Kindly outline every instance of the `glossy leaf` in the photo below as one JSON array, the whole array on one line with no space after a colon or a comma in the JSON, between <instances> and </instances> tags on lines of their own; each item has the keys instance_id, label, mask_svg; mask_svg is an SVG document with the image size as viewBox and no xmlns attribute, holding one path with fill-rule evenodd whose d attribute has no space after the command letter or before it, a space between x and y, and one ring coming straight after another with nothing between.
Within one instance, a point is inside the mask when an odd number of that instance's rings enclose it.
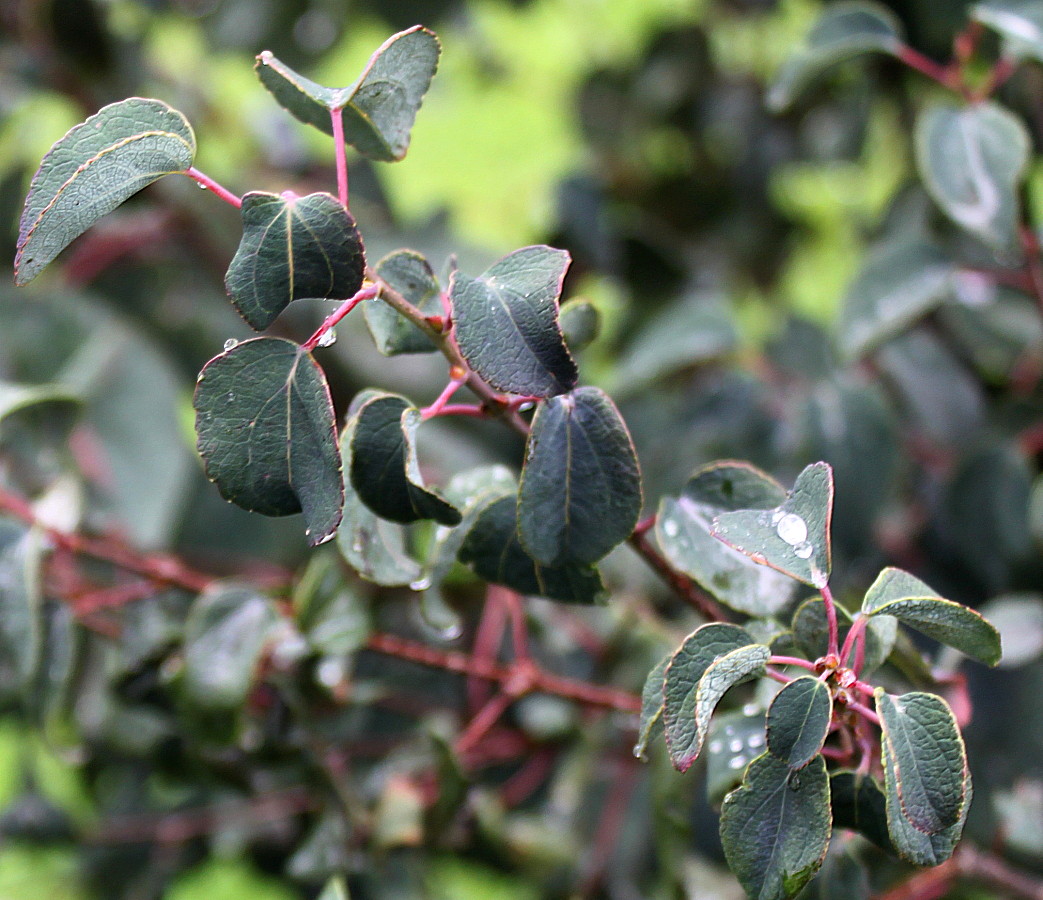
<instances>
[{"instance_id":1,"label":"glossy leaf","mask_svg":"<svg viewBox=\"0 0 1043 900\"><path fill-rule=\"evenodd\" d=\"M957 603L942 598L923 582L903 570L888 567L884 569L867 592L862 607L864 613L871 616L888 615L932 638L990 665L998 663L1002 654L999 632L977 612Z\"/></svg>"},{"instance_id":2,"label":"glossy leaf","mask_svg":"<svg viewBox=\"0 0 1043 900\"><path fill-rule=\"evenodd\" d=\"M892 852L894 848L889 835L885 794L873 778L850 771L841 771L833 774L830 781L832 809L835 827L845 828L858 832L883 850Z\"/></svg>"},{"instance_id":3,"label":"glossy leaf","mask_svg":"<svg viewBox=\"0 0 1043 900\"><path fill-rule=\"evenodd\" d=\"M279 103L298 119L328 134L333 135L332 111L340 111L345 142L369 158L384 161L400 161L406 154L415 117L437 67L441 46L433 33L419 25L390 37L374 54L356 83L343 89L325 88L295 72L266 50L257 57L255 70L262 83Z\"/></svg>"},{"instance_id":4,"label":"glossy leaf","mask_svg":"<svg viewBox=\"0 0 1043 900\"><path fill-rule=\"evenodd\" d=\"M927 835L938 834L959 821L964 808L965 799L962 787L967 763L962 737L952 711L941 697L917 691L894 697L878 687L874 695L902 814L915 829Z\"/></svg>"},{"instance_id":5,"label":"glossy leaf","mask_svg":"<svg viewBox=\"0 0 1043 900\"><path fill-rule=\"evenodd\" d=\"M915 139L917 164L925 187L948 217L998 250L1010 251L1017 246L1017 224L1019 213L1018 190L1029 159L1030 139L1023 123L1007 110L991 102L963 106L931 105L922 112L916 124Z\"/></svg>"},{"instance_id":6,"label":"glossy leaf","mask_svg":"<svg viewBox=\"0 0 1043 900\"><path fill-rule=\"evenodd\" d=\"M824 860L831 834L829 781L823 759L818 757L797 773L767 753L750 763L742 785L726 797L722 808L720 830L722 843L729 866L749 896L764 900L786 900L795 896L814 875Z\"/></svg>"},{"instance_id":7,"label":"glossy leaf","mask_svg":"<svg viewBox=\"0 0 1043 900\"><path fill-rule=\"evenodd\" d=\"M249 586L226 583L213 586L195 599L185 623L184 650L184 686L187 698L195 706L209 710L232 710L242 705L252 685L261 655L269 636L279 619L269 600Z\"/></svg>"},{"instance_id":8,"label":"glossy leaf","mask_svg":"<svg viewBox=\"0 0 1043 900\"><path fill-rule=\"evenodd\" d=\"M800 769L819 754L829 731L832 715L832 697L825 683L812 676L802 676L786 684L773 700L767 714L766 734L768 748L772 755L794 769Z\"/></svg>"},{"instance_id":9,"label":"glossy leaf","mask_svg":"<svg viewBox=\"0 0 1043 900\"><path fill-rule=\"evenodd\" d=\"M547 397L567 392L575 386L578 376L576 366L565 345L558 319L558 304L564 277L571 260L567 252L544 246L531 246L509 253L477 278L471 278L458 271L453 274L450 289L455 325L454 332L461 352L472 369L497 390L526 396Z\"/></svg>"},{"instance_id":10,"label":"glossy leaf","mask_svg":"<svg viewBox=\"0 0 1043 900\"><path fill-rule=\"evenodd\" d=\"M648 674L642 690L642 699L638 731L638 739L633 752L636 757L644 759L647 746L657 727L661 728L664 705L664 687L666 670L673 655L668 653Z\"/></svg>"},{"instance_id":11,"label":"glossy leaf","mask_svg":"<svg viewBox=\"0 0 1043 900\"><path fill-rule=\"evenodd\" d=\"M332 538L340 521L343 495L332 405L324 373L311 356L294 342L276 338L259 338L240 343L209 362L200 374L194 398L199 451L205 463L208 477L217 484L223 497L246 509L277 517L303 511L309 542L314 545Z\"/></svg>"},{"instance_id":12,"label":"glossy leaf","mask_svg":"<svg viewBox=\"0 0 1043 900\"><path fill-rule=\"evenodd\" d=\"M132 98L108 105L65 134L50 150L33 177L20 222L15 263L16 284L27 284L68 245L98 220L143 188L163 176L187 170L193 163L196 145L192 128L182 114L157 100Z\"/></svg>"},{"instance_id":13,"label":"glossy leaf","mask_svg":"<svg viewBox=\"0 0 1043 900\"><path fill-rule=\"evenodd\" d=\"M471 566L476 574L488 581L509 587L523 594L537 595L562 602L588 604L600 600L605 588L597 569L592 566L569 562L560 566L544 566L534 560L526 553L517 536L517 502L515 494L498 498L483 509L467 535L459 552L460 561Z\"/></svg>"},{"instance_id":14,"label":"glossy leaf","mask_svg":"<svg viewBox=\"0 0 1043 900\"><path fill-rule=\"evenodd\" d=\"M815 463L802 471L784 503L772 510L740 510L722 513L714 520L712 535L758 562L772 567L814 587L821 588L827 584L831 567L830 525L833 503L833 479L831 467L826 463Z\"/></svg>"},{"instance_id":15,"label":"glossy leaf","mask_svg":"<svg viewBox=\"0 0 1043 900\"><path fill-rule=\"evenodd\" d=\"M401 250L390 254L378 263L376 270L380 278L426 315L442 314L441 288L427 260L419 254L408 250ZM429 338L418 328L394 309L379 296L363 305L364 316L378 351L385 356L410 353L432 352L436 349Z\"/></svg>"},{"instance_id":16,"label":"glossy leaf","mask_svg":"<svg viewBox=\"0 0 1043 900\"><path fill-rule=\"evenodd\" d=\"M798 95L817 80L825 71L834 65L870 52L897 54L901 44L902 26L892 12L880 4L865 2L840 2L829 7L816 23L807 37L803 49L785 64L770 89L767 100L769 106L778 112L791 105Z\"/></svg>"},{"instance_id":17,"label":"glossy leaf","mask_svg":"<svg viewBox=\"0 0 1043 900\"><path fill-rule=\"evenodd\" d=\"M242 198L243 237L225 276L225 285L233 304L249 325L257 331L266 329L292 301L302 299L349 299L362 285L365 262L362 240L353 218L337 199L326 193L315 193L304 196L250 192Z\"/></svg>"},{"instance_id":18,"label":"glossy leaf","mask_svg":"<svg viewBox=\"0 0 1043 900\"><path fill-rule=\"evenodd\" d=\"M769 647L759 644L752 644L729 652L715 659L707 668L700 679L695 697L695 716L696 732L693 749L695 756L700 752L710 727L711 718L718 703L731 688L764 673L766 663L771 654Z\"/></svg>"},{"instance_id":19,"label":"glossy leaf","mask_svg":"<svg viewBox=\"0 0 1043 900\"><path fill-rule=\"evenodd\" d=\"M405 524L423 519L433 519L441 524L456 525L461 521L460 512L434 490L425 486L420 471L416 448L416 431L421 423L420 412L401 396L374 392L357 411L351 437L351 467L349 471L351 483L359 498L377 515L388 520Z\"/></svg>"},{"instance_id":20,"label":"glossy leaf","mask_svg":"<svg viewBox=\"0 0 1043 900\"><path fill-rule=\"evenodd\" d=\"M528 553L541 564L553 566L571 562L593 564L629 536L638 520L642 502L640 476L636 453L626 426L611 399L596 387L582 387L540 403L532 422L519 489L518 512L518 536Z\"/></svg>"},{"instance_id":21,"label":"glossy leaf","mask_svg":"<svg viewBox=\"0 0 1043 900\"><path fill-rule=\"evenodd\" d=\"M39 665L44 638L42 566L44 549L41 535L10 519L0 517L0 697L9 702L23 694L29 687Z\"/></svg>"},{"instance_id":22,"label":"glossy leaf","mask_svg":"<svg viewBox=\"0 0 1043 900\"><path fill-rule=\"evenodd\" d=\"M597 307L591 302L582 298L575 298L561 305L560 310L559 323L565 342L570 353L578 352L597 340L601 327L601 317Z\"/></svg>"},{"instance_id":23,"label":"glossy leaf","mask_svg":"<svg viewBox=\"0 0 1043 900\"><path fill-rule=\"evenodd\" d=\"M784 502L787 493L774 479L749 464L733 462L711 463L695 472L678 498L665 497L661 500L656 520L656 540L663 553L674 568L688 575L727 606L750 615L759 616L776 614L791 602L796 587L792 578L760 564L710 535L714 519L719 513L740 509L771 509Z\"/></svg>"},{"instance_id":24,"label":"glossy leaf","mask_svg":"<svg viewBox=\"0 0 1043 900\"><path fill-rule=\"evenodd\" d=\"M991 28L1004 38L1005 54L1016 58L1029 57L1043 62L1043 8L1037 0L985 0L970 8L971 18Z\"/></svg>"},{"instance_id":25,"label":"glossy leaf","mask_svg":"<svg viewBox=\"0 0 1043 900\"><path fill-rule=\"evenodd\" d=\"M838 320L840 329L839 342L842 351L848 359L858 358L936 308L952 291L956 268L952 260L933 245L915 242L903 242L883 247L870 255L847 292L843 311Z\"/></svg>"},{"instance_id":26,"label":"glossy leaf","mask_svg":"<svg viewBox=\"0 0 1043 900\"><path fill-rule=\"evenodd\" d=\"M710 623L695 630L674 653L666 669L663 687L664 706L663 717L666 740L673 764L681 772L686 772L699 754L706 731L697 726L696 713L699 685L705 673L718 658L755 643L748 633L738 626L725 623Z\"/></svg>"}]
</instances>

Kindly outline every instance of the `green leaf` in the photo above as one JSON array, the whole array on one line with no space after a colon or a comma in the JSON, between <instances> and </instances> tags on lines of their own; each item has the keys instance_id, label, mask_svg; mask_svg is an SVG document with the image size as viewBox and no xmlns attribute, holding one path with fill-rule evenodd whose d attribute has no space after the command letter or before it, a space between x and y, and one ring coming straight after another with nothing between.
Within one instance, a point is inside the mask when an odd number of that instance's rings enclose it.
<instances>
[{"instance_id":1,"label":"green leaf","mask_svg":"<svg viewBox=\"0 0 1043 900\"><path fill-rule=\"evenodd\" d=\"M798 652L808 659L816 659L826 655L828 651L828 625L823 599L809 599L801 604L794 613L792 624L794 641ZM897 636L897 620L890 616L883 615L870 619L866 626L862 670L863 675L871 673L886 661L894 648ZM851 615L841 606L836 607L839 626L839 642L843 644L852 623ZM857 650L853 647L844 665L853 668Z\"/></svg>"},{"instance_id":2,"label":"green leaf","mask_svg":"<svg viewBox=\"0 0 1043 900\"><path fill-rule=\"evenodd\" d=\"M597 339L601 328L601 317L597 307L591 301L581 298L574 298L560 306L559 323L565 342L570 353L579 352Z\"/></svg>"},{"instance_id":3,"label":"green leaf","mask_svg":"<svg viewBox=\"0 0 1043 900\"><path fill-rule=\"evenodd\" d=\"M884 851L893 852L894 848L889 835L885 794L875 780L868 776L849 771L839 771L830 776L831 801L835 827L845 828L858 832Z\"/></svg>"},{"instance_id":4,"label":"green leaf","mask_svg":"<svg viewBox=\"0 0 1043 900\"><path fill-rule=\"evenodd\" d=\"M838 341L843 354L849 359L856 359L901 331L936 308L952 292L956 267L951 259L931 244L901 241L882 247L870 254L846 295L843 312L838 319L840 330Z\"/></svg>"},{"instance_id":5,"label":"green leaf","mask_svg":"<svg viewBox=\"0 0 1043 900\"><path fill-rule=\"evenodd\" d=\"M902 814L915 829L927 835L938 834L959 821L964 809L965 800L963 784L967 763L963 741L954 715L943 699L932 694L917 691L894 697L878 687L874 693L891 767Z\"/></svg>"},{"instance_id":6,"label":"green leaf","mask_svg":"<svg viewBox=\"0 0 1043 900\"><path fill-rule=\"evenodd\" d=\"M638 740L633 751L636 758L644 759L647 747L657 727L661 727L664 707L664 696L665 674L673 654L667 654L648 674L642 690L642 699L638 731Z\"/></svg>"},{"instance_id":7,"label":"green leaf","mask_svg":"<svg viewBox=\"0 0 1043 900\"><path fill-rule=\"evenodd\" d=\"M716 716L704 750L707 800L712 804L719 804L728 792L738 786L751 759L761 755L765 744L765 714L755 705L748 705L741 710Z\"/></svg>"},{"instance_id":8,"label":"green leaf","mask_svg":"<svg viewBox=\"0 0 1043 900\"><path fill-rule=\"evenodd\" d=\"M236 709L243 704L253 682L260 658L269 636L280 620L269 600L250 586L225 583L212 586L195 600L185 622L184 651L184 688L188 699L194 706L215 711Z\"/></svg>"},{"instance_id":9,"label":"green leaf","mask_svg":"<svg viewBox=\"0 0 1043 900\"><path fill-rule=\"evenodd\" d=\"M544 246L532 246L515 251L502 258L477 278L471 278L458 271L452 277L450 291L455 323L454 333L462 354L471 368L497 390L526 396L547 397L567 392L575 386L578 376L576 366L565 345L558 319L558 303L570 258L567 252Z\"/></svg>"},{"instance_id":10,"label":"green leaf","mask_svg":"<svg viewBox=\"0 0 1043 900\"><path fill-rule=\"evenodd\" d=\"M199 451L204 460L208 477L217 484L223 497L246 509L277 517L303 511L309 543L316 545L333 537L340 521L343 498L334 413L324 373L311 356L297 343L277 338L260 338L242 342L210 361L200 374L194 398Z\"/></svg>"},{"instance_id":11,"label":"green leaf","mask_svg":"<svg viewBox=\"0 0 1043 900\"><path fill-rule=\"evenodd\" d=\"M596 602L603 595L604 587L597 569L588 565L572 563L549 567L536 562L524 550L517 536L517 502L515 494L498 498L483 509L467 535L459 552L459 561L472 566L476 574L488 581L509 587L523 594L537 595L562 602L587 604Z\"/></svg>"},{"instance_id":12,"label":"green leaf","mask_svg":"<svg viewBox=\"0 0 1043 900\"><path fill-rule=\"evenodd\" d=\"M318 554L313 557L296 587L292 599L296 619L301 630L314 650L322 654L341 655L352 653L364 646L373 628L369 611L360 597L350 585L345 582L340 566L332 554Z\"/></svg>"},{"instance_id":13,"label":"green leaf","mask_svg":"<svg viewBox=\"0 0 1043 900\"><path fill-rule=\"evenodd\" d=\"M801 771L793 772L783 763L765 753L750 764L742 784L724 800L719 828L727 862L749 896L761 900L786 900L795 896L814 875L825 857L831 834L829 781L824 761L820 755Z\"/></svg>"},{"instance_id":14,"label":"green leaf","mask_svg":"<svg viewBox=\"0 0 1043 900\"><path fill-rule=\"evenodd\" d=\"M233 304L248 324L257 331L266 329L292 301L302 299L349 299L362 286L365 263L362 241L352 216L336 198L326 193L315 193L300 197L287 193L280 195L251 191L242 198L243 237L225 276L225 285Z\"/></svg>"},{"instance_id":15,"label":"green leaf","mask_svg":"<svg viewBox=\"0 0 1043 900\"><path fill-rule=\"evenodd\" d=\"M832 715L832 699L829 688L820 680L811 676L802 676L786 684L773 700L768 710L766 730L768 750L776 757L793 769L800 769L820 753L828 733Z\"/></svg>"},{"instance_id":16,"label":"green leaf","mask_svg":"<svg viewBox=\"0 0 1043 900\"><path fill-rule=\"evenodd\" d=\"M1027 57L1043 62L1043 6L1036 0L985 0L971 7L970 14L971 18L991 28L1004 38L1004 55L1020 58Z\"/></svg>"},{"instance_id":17,"label":"green leaf","mask_svg":"<svg viewBox=\"0 0 1043 900\"><path fill-rule=\"evenodd\" d=\"M784 65L769 91L767 101L769 107L776 111L782 111L792 104L795 98L832 66L870 52L878 52L896 55L901 47L902 25L891 11L879 4L864 2L841 2L832 5L815 24L806 39L804 48Z\"/></svg>"},{"instance_id":18,"label":"green leaf","mask_svg":"<svg viewBox=\"0 0 1043 900\"><path fill-rule=\"evenodd\" d=\"M992 666L999 662L1002 652L999 632L977 612L957 603L942 598L923 582L903 570L888 567L884 569L866 593L862 609L869 616L888 615L932 638Z\"/></svg>"},{"instance_id":19,"label":"green leaf","mask_svg":"<svg viewBox=\"0 0 1043 900\"><path fill-rule=\"evenodd\" d=\"M342 89L325 88L298 74L265 50L258 56L255 68L258 77L277 102L298 119L328 134L333 135L332 112L340 111L345 142L369 158L382 161L397 161L405 156L415 118L438 64L440 45L436 35L419 25L390 37L373 55L360 77L353 85Z\"/></svg>"},{"instance_id":20,"label":"green leaf","mask_svg":"<svg viewBox=\"0 0 1043 900\"><path fill-rule=\"evenodd\" d=\"M688 575L727 606L753 616L775 615L792 601L796 586L792 579L774 570L756 563L747 556L714 538L711 533L714 518L723 512L751 508L772 509L785 501L785 489L766 474L746 463L725 462L709 464L693 473L679 498L664 497L660 504L656 520L656 541L674 568Z\"/></svg>"},{"instance_id":21,"label":"green leaf","mask_svg":"<svg viewBox=\"0 0 1043 900\"><path fill-rule=\"evenodd\" d=\"M441 288L427 260L419 254L408 250L399 250L387 256L378 263L376 271L380 278L426 315L442 314ZM428 336L378 296L363 305L364 316L378 351L385 356L410 353L430 352L436 349Z\"/></svg>"},{"instance_id":22,"label":"green leaf","mask_svg":"<svg viewBox=\"0 0 1043 900\"><path fill-rule=\"evenodd\" d=\"M696 756L701 751L716 706L729 689L764 673L766 663L771 654L770 647L759 644L754 644L733 650L714 660L706 669L699 681L695 701L695 715L696 731L693 749Z\"/></svg>"},{"instance_id":23,"label":"green leaf","mask_svg":"<svg viewBox=\"0 0 1043 900\"><path fill-rule=\"evenodd\" d=\"M570 562L594 564L630 535L638 519L642 503L640 475L636 453L627 428L611 399L596 387L582 387L539 403L528 438L518 500L518 535L527 552L540 564L555 566Z\"/></svg>"},{"instance_id":24,"label":"green leaf","mask_svg":"<svg viewBox=\"0 0 1043 900\"><path fill-rule=\"evenodd\" d=\"M48 152L31 182L20 223L15 263L16 285L27 284L66 247L98 219L115 209L132 195L163 176L187 170L193 163L196 147L193 130L182 114L158 100L132 98L108 105L64 135Z\"/></svg>"},{"instance_id":25,"label":"green leaf","mask_svg":"<svg viewBox=\"0 0 1043 900\"><path fill-rule=\"evenodd\" d=\"M664 706L663 715L666 740L673 765L681 772L686 772L699 754L705 730L698 727L696 717L698 690L704 674L718 658L755 643L748 633L738 626L726 623L709 623L695 630L673 654L667 667L663 687Z\"/></svg>"},{"instance_id":26,"label":"green leaf","mask_svg":"<svg viewBox=\"0 0 1043 900\"><path fill-rule=\"evenodd\" d=\"M915 136L917 164L926 189L948 217L999 251L1012 251L1017 245L1017 225L1019 214L1018 188L1024 176L1030 154L1030 139L1023 123L1007 110L990 101L968 106L934 105L925 109L916 121Z\"/></svg>"},{"instance_id":27,"label":"green leaf","mask_svg":"<svg viewBox=\"0 0 1043 900\"><path fill-rule=\"evenodd\" d=\"M319 896L318 900L350 900L350 897L345 880L340 877L336 877L329 880L324 887L322 892Z\"/></svg>"},{"instance_id":28,"label":"green leaf","mask_svg":"<svg viewBox=\"0 0 1043 900\"><path fill-rule=\"evenodd\" d=\"M389 520L405 524L423 519L433 519L441 524L456 525L461 521L461 513L434 490L425 486L420 471L416 448L416 432L421 422L421 412L401 396L375 392L359 406L351 434L351 465L349 472L352 486L360 499L377 515Z\"/></svg>"},{"instance_id":29,"label":"green leaf","mask_svg":"<svg viewBox=\"0 0 1043 900\"><path fill-rule=\"evenodd\" d=\"M828 583L831 565L830 525L833 503L833 476L831 466L821 461L802 470L784 503L772 510L740 510L722 513L715 519L711 534L759 563L767 565L813 587L822 588Z\"/></svg>"},{"instance_id":30,"label":"green leaf","mask_svg":"<svg viewBox=\"0 0 1043 900\"><path fill-rule=\"evenodd\" d=\"M11 519L0 518L0 695L6 702L22 696L29 688L39 666L44 637L42 566L44 549L42 538L38 533Z\"/></svg>"}]
</instances>

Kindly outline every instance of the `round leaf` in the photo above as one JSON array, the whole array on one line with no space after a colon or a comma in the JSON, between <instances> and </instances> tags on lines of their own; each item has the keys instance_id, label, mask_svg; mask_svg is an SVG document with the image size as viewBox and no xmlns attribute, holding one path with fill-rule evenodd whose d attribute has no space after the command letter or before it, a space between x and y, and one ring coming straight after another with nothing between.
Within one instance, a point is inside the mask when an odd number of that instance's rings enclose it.
<instances>
[{"instance_id":1,"label":"round leaf","mask_svg":"<svg viewBox=\"0 0 1043 900\"><path fill-rule=\"evenodd\" d=\"M767 741L769 752L793 769L800 769L820 753L828 732L832 716L832 698L828 687L816 677L803 676L785 685L772 702L767 714Z\"/></svg>"}]
</instances>

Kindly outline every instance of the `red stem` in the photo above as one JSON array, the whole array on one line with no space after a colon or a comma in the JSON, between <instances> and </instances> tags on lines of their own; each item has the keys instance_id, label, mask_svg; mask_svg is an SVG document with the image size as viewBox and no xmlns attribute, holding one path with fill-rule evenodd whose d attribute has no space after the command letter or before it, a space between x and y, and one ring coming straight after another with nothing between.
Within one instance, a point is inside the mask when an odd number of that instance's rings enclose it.
<instances>
[{"instance_id":1,"label":"red stem","mask_svg":"<svg viewBox=\"0 0 1043 900\"><path fill-rule=\"evenodd\" d=\"M846 705L846 707L860 714L869 721L878 726L881 724L879 718L875 712L858 702L849 700Z\"/></svg>"},{"instance_id":2,"label":"red stem","mask_svg":"<svg viewBox=\"0 0 1043 900\"><path fill-rule=\"evenodd\" d=\"M425 420L444 414L444 411L447 407L448 402L453 396L466 382L467 376L465 375L461 378L452 378L437 399L428 407L421 411L421 418Z\"/></svg>"},{"instance_id":3,"label":"red stem","mask_svg":"<svg viewBox=\"0 0 1043 900\"><path fill-rule=\"evenodd\" d=\"M932 60L910 46L903 44L899 46L896 56L900 61L929 78L950 89L967 96L968 92L959 82L959 74L958 69L940 64Z\"/></svg>"},{"instance_id":4,"label":"red stem","mask_svg":"<svg viewBox=\"0 0 1043 900\"><path fill-rule=\"evenodd\" d=\"M327 333L360 303L367 299L371 299L378 294L379 288L375 285L370 285L360 289L352 298L345 300L335 312L326 318L317 331L306 341L302 345L303 349L310 352L316 348L323 337Z\"/></svg>"},{"instance_id":5,"label":"red stem","mask_svg":"<svg viewBox=\"0 0 1043 900\"><path fill-rule=\"evenodd\" d=\"M498 693L491 698L479 711L458 738L455 744L455 749L458 754L463 755L471 749L483 738L516 698L506 693Z\"/></svg>"},{"instance_id":6,"label":"red stem","mask_svg":"<svg viewBox=\"0 0 1043 900\"><path fill-rule=\"evenodd\" d=\"M820 587L820 592L823 598L827 620L829 638L828 639L828 653L840 660L844 659L839 655L838 636L838 623L835 602L828 584Z\"/></svg>"},{"instance_id":7,"label":"red stem","mask_svg":"<svg viewBox=\"0 0 1043 900\"><path fill-rule=\"evenodd\" d=\"M818 672L813 662L801 658L786 656L776 656L772 655L767 661L768 664L797 666L813 672Z\"/></svg>"},{"instance_id":8,"label":"red stem","mask_svg":"<svg viewBox=\"0 0 1043 900\"><path fill-rule=\"evenodd\" d=\"M462 416L476 418L487 418L491 416L486 408L482 406L467 404L447 404L440 409L435 415L440 416Z\"/></svg>"},{"instance_id":9,"label":"red stem","mask_svg":"<svg viewBox=\"0 0 1043 900\"><path fill-rule=\"evenodd\" d=\"M868 620L868 616L860 615L855 620L848 632L843 645L839 653L839 657L842 665L846 666L852 648L859 637L865 630ZM856 662L854 669L857 676L860 670L860 665Z\"/></svg>"},{"instance_id":10,"label":"red stem","mask_svg":"<svg viewBox=\"0 0 1043 900\"><path fill-rule=\"evenodd\" d=\"M338 199L347 210L349 197L348 184L348 174L346 156L346 148L343 131L343 109L335 109L330 111L335 152L336 171L338 190Z\"/></svg>"},{"instance_id":11,"label":"red stem","mask_svg":"<svg viewBox=\"0 0 1043 900\"><path fill-rule=\"evenodd\" d=\"M227 203L238 209L242 207L242 202L241 198L225 188L209 177L194 167L191 167L182 173L193 179L203 187L211 191Z\"/></svg>"}]
</instances>

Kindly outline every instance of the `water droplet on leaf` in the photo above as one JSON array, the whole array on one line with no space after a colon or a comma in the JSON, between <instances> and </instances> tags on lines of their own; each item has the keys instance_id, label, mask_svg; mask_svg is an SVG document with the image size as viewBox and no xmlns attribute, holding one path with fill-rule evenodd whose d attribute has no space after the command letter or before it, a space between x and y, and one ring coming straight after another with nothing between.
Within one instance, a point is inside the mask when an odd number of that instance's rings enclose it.
<instances>
[{"instance_id":1,"label":"water droplet on leaf","mask_svg":"<svg viewBox=\"0 0 1043 900\"><path fill-rule=\"evenodd\" d=\"M417 591L423 591L429 589L431 586L431 579L425 576L410 583L409 586L410 590Z\"/></svg>"},{"instance_id":2,"label":"water droplet on leaf","mask_svg":"<svg viewBox=\"0 0 1043 900\"><path fill-rule=\"evenodd\" d=\"M802 559L810 559L814 552L814 548L810 543L805 542L795 547L794 552L796 556Z\"/></svg>"},{"instance_id":3,"label":"water droplet on leaf","mask_svg":"<svg viewBox=\"0 0 1043 900\"><path fill-rule=\"evenodd\" d=\"M737 770L744 767L747 763L745 756L735 756L729 761L728 766L730 769Z\"/></svg>"},{"instance_id":4,"label":"water droplet on leaf","mask_svg":"<svg viewBox=\"0 0 1043 900\"><path fill-rule=\"evenodd\" d=\"M331 329L323 333L319 338L316 345L321 348L325 348L333 345L337 339L335 331Z\"/></svg>"},{"instance_id":5,"label":"water droplet on leaf","mask_svg":"<svg viewBox=\"0 0 1043 900\"><path fill-rule=\"evenodd\" d=\"M237 339L233 338L229 338L224 342L223 346L225 353L235 348L239 343Z\"/></svg>"},{"instance_id":6,"label":"water droplet on leaf","mask_svg":"<svg viewBox=\"0 0 1043 900\"><path fill-rule=\"evenodd\" d=\"M729 742L729 751L733 753L737 753L741 752L744 748L744 742L740 739L734 739Z\"/></svg>"},{"instance_id":7,"label":"water droplet on leaf","mask_svg":"<svg viewBox=\"0 0 1043 900\"><path fill-rule=\"evenodd\" d=\"M667 519L664 523L664 531L667 536L672 538L677 536L679 532L679 527L677 523L674 519Z\"/></svg>"},{"instance_id":8,"label":"water droplet on leaf","mask_svg":"<svg viewBox=\"0 0 1043 900\"><path fill-rule=\"evenodd\" d=\"M782 516L776 524L777 533L782 540L793 546L802 544L806 541L808 534L807 526L803 518L793 513L789 513Z\"/></svg>"}]
</instances>

